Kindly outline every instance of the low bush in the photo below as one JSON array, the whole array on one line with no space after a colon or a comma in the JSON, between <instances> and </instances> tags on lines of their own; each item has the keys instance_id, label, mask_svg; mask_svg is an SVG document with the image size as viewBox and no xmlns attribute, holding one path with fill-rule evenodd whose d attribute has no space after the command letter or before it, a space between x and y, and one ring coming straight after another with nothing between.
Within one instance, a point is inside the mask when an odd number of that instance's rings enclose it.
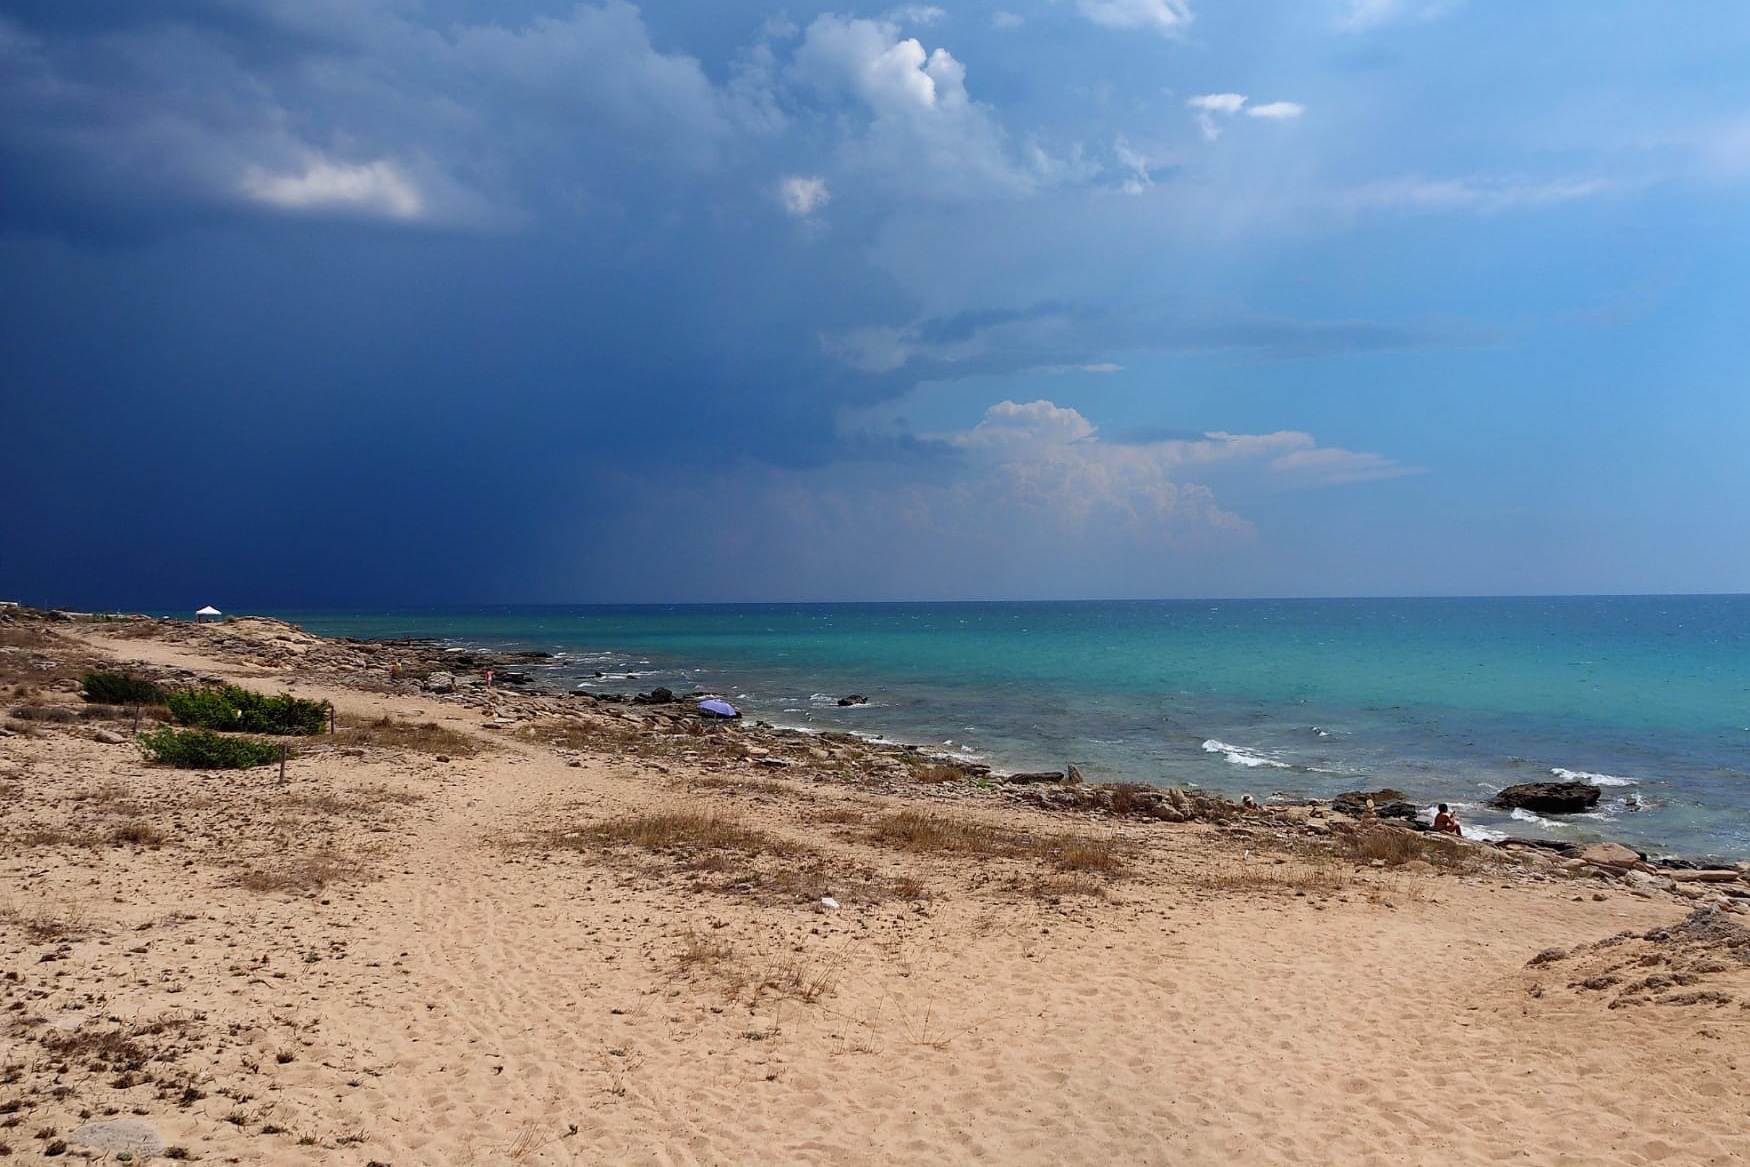
<instances>
[{"instance_id":1,"label":"low bush","mask_svg":"<svg viewBox=\"0 0 1750 1167\"><path fill-rule=\"evenodd\" d=\"M117 671L98 671L85 673L80 684L83 698L88 703L117 706L163 705L166 695L161 687L148 679Z\"/></svg>"},{"instance_id":2,"label":"low bush","mask_svg":"<svg viewBox=\"0 0 1750 1167\"><path fill-rule=\"evenodd\" d=\"M166 727L157 731L138 735L139 744L152 760L178 768L195 769L244 769L278 760L281 747L275 744L246 738L227 737L202 729L179 730Z\"/></svg>"},{"instance_id":3,"label":"low bush","mask_svg":"<svg viewBox=\"0 0 1750 1167\"><path fill-rule=\"evenodd\" d=\"M180 724L215 730L284 735L310 735L323 732L328 724L328 705L324 702L302 699L286 694L270 697L233 685L214 688L190 688L169 693L167 703L174 719Z\"/></svg>"}]
</instances>

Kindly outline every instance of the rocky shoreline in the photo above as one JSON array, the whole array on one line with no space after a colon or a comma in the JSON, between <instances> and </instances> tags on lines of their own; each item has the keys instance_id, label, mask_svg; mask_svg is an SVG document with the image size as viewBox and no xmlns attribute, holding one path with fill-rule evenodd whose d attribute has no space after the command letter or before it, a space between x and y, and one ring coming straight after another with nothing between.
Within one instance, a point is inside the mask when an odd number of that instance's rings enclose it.
<instances>
[{"instance_id":1,"label":"rocky shoreline","mask_svg":"<svg viewBox=\"0 0 1750 1167\"><path fill-rule=\"evenodd\" d=\"M0 614L3 620L123 626L138 635L193 642L261 668L285 671L284 684L329 683L363 692L416 693L474 710L486 729L528 732L544 718L569 718L635 734L661 754L682 741L692 761L703 755L707 766L750 760L761 767L851 782L864 788L917 795L920 784L936 800L996 800L1053 812L1171 823L1195 822L1320 839L1374 829L1428 835L1433 829L1394 789L1346 792L1331 799L1233 800L1192 789L1137 783L1085 784L1073 763L1055 772L1006 773L914 746L837 732L814 733L740 719L732 722L698 711L696 701L719 695L705 689L678 695L665 688L622 694L544 688L526 671L553 659L545 652L460 649L435 638L325 638L275 618L246 616L207 624L144 616L96 616L18 608ZM1442 837L1434 842L1493 852L1534 873L1587 874L1616 883L1633 895L1663 893L1740 912L1750 910L1750 861L1724 867L1675 856L1652 857L1616 842L1568 843L1542 839L1458 840ZM1503 805L1523 805L1555 813L1592 805L1598 790L1583 783L1537 783L1502 791ZM156 679L179 684L215 679L173 670Z\"/></svg>"}]
</instances>

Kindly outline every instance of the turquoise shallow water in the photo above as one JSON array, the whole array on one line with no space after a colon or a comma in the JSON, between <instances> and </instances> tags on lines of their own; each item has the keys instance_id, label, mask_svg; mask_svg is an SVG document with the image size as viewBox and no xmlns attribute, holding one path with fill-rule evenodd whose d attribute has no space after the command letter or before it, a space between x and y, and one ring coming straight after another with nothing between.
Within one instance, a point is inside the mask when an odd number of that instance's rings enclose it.
<instances>
[{"instance_id":1,"label":"turquoise shallow water","mask_svg":"<svg viewBox=\"0 0 1750 1167\"><path fill-rule=\"evenodd\" d=\"M658 686L720 690L753 716L799 729L844 729L959 752L1007 769L1059 768L1073 760L1091 780L1191 782L1225 793L1325 795L1359 787L1396 786L1424 804L1453 802L1477 832L1618 838L1657 853L1724 858L1750 858L1750 597L1734 596L517 608L436 611L277 613L321 634L363 636L437 636L463 644L555 651L545 683L626 692ZM1502 815L1481 805L1500 786L1572 774L1604 788L1599 811L1560 822ZM869 705L841 710L837 697L866 694Z\"/></svg>"}]
</instances>

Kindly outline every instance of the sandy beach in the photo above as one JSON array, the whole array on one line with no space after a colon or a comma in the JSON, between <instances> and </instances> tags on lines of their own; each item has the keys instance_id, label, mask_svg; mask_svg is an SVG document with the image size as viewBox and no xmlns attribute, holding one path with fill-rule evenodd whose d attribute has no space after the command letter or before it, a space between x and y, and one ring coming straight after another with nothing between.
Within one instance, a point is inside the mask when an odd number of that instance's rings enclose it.
<instances>
[{"instance_id":1,"label":"sandy beach","mask_svg":"<svg viewBox=\"0 0 1750 1167\"><path fill-rule=\"evenodd\" d=\"M1344 841L1389 828L1307 810L1193 814L1187 823L1097 810L1043 810L1001 782L964 779L852 741L808 739L637 707L484 690L465 677L452 695L388 681L369 648L333 645L271 620L176 626L14 621L0 626L0 857L0 1142L13 1161L178 1159L250 1164L1283 1164L1723 1165L1750 1161L1750 920L1736 908L1750 883L1709 884L1499 847L1373 858ZM101 664L171 681L211 678L333 702L337 733L294 741L286 768L185 772L143 762L127 710L93 716L77 694L80 672Z\"/></svg>"}]
</instances>

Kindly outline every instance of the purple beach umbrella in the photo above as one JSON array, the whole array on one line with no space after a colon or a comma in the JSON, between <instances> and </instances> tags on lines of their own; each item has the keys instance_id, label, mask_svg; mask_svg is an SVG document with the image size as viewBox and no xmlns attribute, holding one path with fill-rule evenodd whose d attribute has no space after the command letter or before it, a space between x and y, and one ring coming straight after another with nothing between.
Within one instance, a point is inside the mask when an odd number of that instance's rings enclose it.
<instances>
[{"instance_id":1,"label":"purple beach umbrella","mask_svg":"<svg viewBox=\"0 0 1750 1167\"><path fill-rule=\"evenodd\" d=\"M697 707L701 712L725 718L735 718L740 715L735 708L727 702L719 699L708 699L699 702Z\"/></svg>"}]
</instances>

